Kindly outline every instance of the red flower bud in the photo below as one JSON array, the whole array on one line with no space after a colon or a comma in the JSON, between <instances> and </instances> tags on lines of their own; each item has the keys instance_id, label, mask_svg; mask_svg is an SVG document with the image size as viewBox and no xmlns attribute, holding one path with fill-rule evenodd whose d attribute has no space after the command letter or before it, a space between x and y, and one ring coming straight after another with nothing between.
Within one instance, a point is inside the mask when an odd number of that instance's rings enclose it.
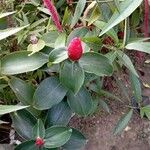
<instances>
[{"instance_id":1,"label":"red flower bud","mask_svg":"<svg viewBox=\"0 0 150 150\"><path fill-rule=\"evenodd\" d=\"M38 137L37 137L35 141L36 146L40 147L41 146L45 143L44 142L42 138Z\"/></svg>"},{"instance_id":2,"label":"red flower bud","mask_svg":"<svg viewBox=\"0 0 150 150\"><path fill-rule=\"evenodd\" d=\"M69 45L68 46L68 56L70 60L75 61L79 60L81 58L83 51L83 50L80 38L76 37L77 38L72 39Z\"/></svg>"}]
</instances>

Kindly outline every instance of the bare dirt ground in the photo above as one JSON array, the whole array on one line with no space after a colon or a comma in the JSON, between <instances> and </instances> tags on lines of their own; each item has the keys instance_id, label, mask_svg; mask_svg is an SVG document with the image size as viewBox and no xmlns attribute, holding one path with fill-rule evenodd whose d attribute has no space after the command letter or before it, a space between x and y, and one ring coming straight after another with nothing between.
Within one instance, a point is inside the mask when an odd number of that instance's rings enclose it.
<instances>
[{"instance_id":1,"label":"bare dirt ground","mask_svg":"<svg viewBox=\"0 0 150 150\"><path fill-rule=\"evenodd\" d=\"M80 130L85 134L88 139L87 145L86 146L84 150L150 150L150 121L146 119L141 119L138 114L134 113L133 117L128 126L121 134L117 136L113 135L112 131L116 123L122 114L123 114L128 110L122 104L113 100L111 100L109 105L111 109L111 114L109 114L99 110L99 112L95 113L96 114L92 116L85 119L81 118L75 117L71 121L74 127L78 128ZM146 83L150 85L150 67L144 67L145 76L141 76L141 83ZM147 88L143 87L143 95L149 96L150 99L150 88Z\"/></svg>"}]
</instances>

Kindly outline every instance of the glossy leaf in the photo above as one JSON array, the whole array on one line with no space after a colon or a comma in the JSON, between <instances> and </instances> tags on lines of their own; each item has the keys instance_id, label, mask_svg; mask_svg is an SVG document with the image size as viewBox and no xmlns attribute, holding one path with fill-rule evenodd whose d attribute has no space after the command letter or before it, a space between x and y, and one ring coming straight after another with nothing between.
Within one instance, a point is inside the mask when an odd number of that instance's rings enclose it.
<instances>
[{"instance_id":1,"label":"glossy leaf","mask_svg":"<svg viewBox=\"0 0 150 150\"><path fill-rule=\"evenodd\" d=\"M100 90L98 93L98 91L96 92L102 96L104 96L108 98L116 100L122 102L122 100L117 96L109 92L104 90Z\"/></svg>"},{"instance_id":2,"label":"glossy leaf","mask_svg":"<svg viewBox=\"0 0 150 150\"><path fill-rule=\"evenodd\" d=\"M0 14L0 19L7 16L14 14L16 11L11 12L1 13Z\"/></svg>"},{"instance_id":3,"label":"glossy leaf","mask_svg":"<svg viewBox=\"0 0 150 150\"><path fill-rule=\"evenodd\" d=\"M27 141L23 142L16 147L15 150L38 150L38 149L35 144L35 141L33 140L29 141Z\"/></svg>"},{"instance_id":4,"label":"glossy leaf","mask_svg":"<svg viewBox=\"0 0 150 150\"><path fill-rule=\"evenodd\" d=\"M39 137L43 139L45 136L45 128L43 123L41 119L38 119L37 123L33 128L33 133L32 131L33 135L33 137L32 135L33 139L37 139L35 138Z\"/></svg>"},{"instance_id":5,"label":"glossy leaf","mask_svg":"<svg viewBox=\"0 0 150 150\"><path fill-rule=\"evenodd\" d=\"M99 101L101 107L107 112L110 113L110 109L106 102L102 100Z\"/></svg>"},{"instance_id":6,"label":"glossy leaf","mask_svg":"<svg viewBox=\"0 0 150 150\"><path fill-rule=\"evenodd\" d=\"M17 97L21 103L27 105L31 105L33 101L32 98L33 100L33 95L35 90L34 89L31 85L28 84L24 81L18 78L14 77L12 77L9 81L9 85L14 92Z\"/></svg>"},{"instance_id":7,"label":"glossy leaf","mask_svg":"<svg viewBox=\"0 0 150 150\"><path fill-rule=\"evenodd\" d=\"M45 139L44 147L49 148L54 148L59 147L65 144L70 138L72 133L72 129L71 129L67 127L64 127L55 126L51 127L46 130L46 134Z\"/></svg>"},{"instance_id":8,"label":"glossy leaf","mask_svg":"<svg viewBox=\"0 0 150 150\"><path fill-rule=\"evenodd\" d=\"M87 53L85 53L81 58L79 61L79 62L81 66L85 71L86 72L90 73L94 73L96 75L101 76L108 75L106 76L112 75L113 71L113 69L112 65L109 60L108 58L103 55L97 53L91 52Z\"/></svg>"},{"instance_id":9,"label":"glossy leaf","mask_svg":"<svg viewBox=\"0 0 150 150\"><path fill-rule=\"evenodd\" d=\"M1 30L0 33L0 40L4 39L14 34L15 34L20 31L29 26L27 25L28 26L19 27L7 29L5 30Z\"/></svg>"},{"instance_id":10,"label":"glossy leaf","mask_svg":"<svg viewBox=\"0 0 150 150\"><path fill-rule=\"evenodd\" d=\"M84 9L86 4L86 0L79 0L76 7L73 19L72 18L71 28L73 28L78 21Z\"/></svg>"},{"instance_id":11,"label":"glossy leaf","mask_svg":"<svg viewBox=\"0 0 150 150\"><path fill-rule=\"evenodd\" d=\"M98 7L97 4L94 8L94 9L91 14L90 18L88 20L88 26L90 26L92 24L94 24L92 23L99 19L100 15L100 12ZM94 2L93 1L93 3L94 3Z\"/></svg>"},{"instance_id":12,"label":"glossy leaf","mask_svg":"<svg viewBox=\"0 0 150 150\"><path fill-rule=\"evenodd\" d=\"M64 145L61 147L65 150L81 150L83 147L84 149L84 147L86 143L86 139L84 135L82 135L82 133L75 129L73 129L72 134L68 142Z\"/></svg>"},{"instance_id":13,"label":"glossy leaf","mask_svg":"<svg viewBox=\"0 0 150 150\"><path fill-rule=\"evenodd\" d=\"M28 56L29 52L25 51L20 51L18 52L14 52L9 54L5 56L1 59L1 73L6 75L10 75L23 73L36 70L37 69L44 65L48 60L46 55L45 57L45 55L41 53L37 53L31 56Z\"/></svg>"},{"instance_id":14,"label":"glossy leaf","mask_svg":"<svg viewBox=\"0 0 150 150\"><path fill-rule=\"evenodd\" d=\"M11 88L20 102L25 105L29 105L31 106L26 109L35 116L39 116L40 113L42 113L34 108L33 107L33 96L35 91L34 87L22 80L16 77L11 77L11 78L8 83Z\"/></svg>"},{"instance_id":15,"label":"glossy leaf","mask_svg":"<svg viewBox=\"0 0 150 150\"><path fill-rule=\"evenodd\" d=\"M45 46L45 42L43 40L39 40L36 44L29 44L27 48L27 51L32 52L28 55L30 56L37 52L38 52L44 48Z\"/></svg>"},{"instance_id":16,"label":"glossy leaf","mask_svg":"<svg viewBox=\"0 0 150 150\"><path fill-rule=\"evenodd\" d=\"M69 106L67 102L65 101L63 101L58 104L54 106L50 109L49 110L47 116L47 124L48 126L57 125L62 125L66 126L69 122L72 116L72 111Z\"/></svg>"},{"instance_id":17,"label":"glossy leaf","mask_svg":"<svg viewBox=\"0 0 150 150\"><path fill-rule=\"evenodd\" d=\"M44 34L43 33L42 40L45 42L46 46L53 47L54 49L55 45L55 42L59 35L57 31L52 31L48 32Z\"/></svg>"},{"instance_id":18,"label":"glossy leaf","mask_svg":"<svg viewBox=\"0 0 150 150\"><path fill-rule=\"evenodd\" d=\"M91 96L87 90L83 88L81 88L81 89L75 96L73 93L69 92L68 95L68 102L71 109L77 114L81 116L88 116L90 114L92 107L92 100Z\"/></svg>"},{"instance_id":19,"label":"glossy leaf","mask_svg":"<svg viewBox=\"0 0 150 150\"><path fill-rule=\"evenodd\" d=\"M110 29L106 34L112 38L117 44L119 41L117 34L114 29ZM97 20L98 21L96 21L93 23L95 26L101 30L105 27L107 23L106 22Z\"/></svg>"},{"instance_id":20,"label":"glossy leaf","mask_svg":"<svg viewBox=\"0 0 150 150\"><path fill-rule=\"evenodd\" d=\"M139 42L135 42L127 44L125 48L131 50L135 50L143 52L150 54L150 42L141 42L137 41Z\"/></svg>"},{"instance_id":21,"label":"glossy leaf","mask_svg":"<svg viewBox=\"0 0 150 150\"><path fill-rule=\"evenodd\" d=\"M138 76L137 71L135 69L133 64L131 60L126 54L121 51L117 51L118 57L117 55L118 58L121 62L122 63L134 74L137 76Z\"/></svg>"},{"instance_id":22,"label":"glossy leaf","mask_svg":"<svg viewBox=\"0 0 150 150\"><path fill-rule=\"evenodd\" d=\"M22 137L26 139L31 139L33 137L32 134L32 130L37 121L36 120L34 116L32 114L25 110L20 110L22 111L17 111L17 112L12 114L11 116L13 124L13 126L16 132Z\"/></svg>"},{"instance_id":23,"label":"glossy leaf","mask_svg":"<svg viewBox=\"0 0 150 150\"><path fill-rule=\"evenodd\" d=\"M25 106L13 105L0 105L0 115L2 115L13 112L19 110L27 108L29 106Z\"/></svg>"},{"instance_id":24,"label":"glossy leaf","mask_svg":"<svg viewBox=\"0 0 150 150\"><path fill-rule=\"evenodd\" d=\"M75 29L69 34L67 41L67 46L73 38L78 37L83 37L87 34L88 30L88 29L84 27L80 27Z\"/></svg>"},{"instance_id":25,"label":"glossy leaf","mask_svg":"<svg viewBox=\"0 0 150 150\"><path fill-rule=\"evenodd\" d=\"M82 68L81 68L77 62L65 61L65 62L61 70L60 76L60 80L63 85L70 90L75 94L79 91L84 82L84 72Z\"/></svg>"},{"instance_id":26,"label":"glossy leaf","mask_svg":"<svg viewBox=\"0 0 150 150\"><path fill-rule=\"evenodd\" d=\"M52 107L62 101L64 97L65 96L67 91L62 85L57 78L53 77L50 77L42 81L36 90L34 94L34 105L37 109L42 110L48 109Z\"/></svg>"},{"instance_id":27,"label":"glossy leaf","mask_svg":"<svg viewBox=\"0 0 150 150\"><path fill-rule=\"evenodd\" d=\"M98 51L101 47L102 46L101 43L102 43L100 38L91 36L89 37L83 37L81 40L85 43L94 51Z\"/></svg>"},{"instance_id":28,"label":"glossy leaf","mask_svg":"<svg viewBox=\"0 0 150 150\"><path fill-rule=\"evenodd\" d=\"M68 58L67 51L65 47L60 47L62 48L58 48L51 51L49 55L49 61L53 63L53 64L57 64L67 59Z\"/></svg>"},{"instance_id":29,"label":"glossy leaf","mask_svg":"<svg viewBox=\"0 0 150 150\"><path fill-rule=\"evenodd\" d=\"M140 6L143 0L126 0L121 3L120 4L118 7L120 8L118 13L118 10L116 10L111 18L106 25L106 27L105 25L100 34L100 36L101 36L108 31L118 24L132 14L136 8Z\"/></svg>"},{"instance_id":30,"label":"glossy leaf","mask_svg":"<svg viewBox=\"0 0 150 150\"><path fill-rule=\"evenodd\" d=\"M139 79L136 75L131 72L130 73L130 80L132 89L132 93L135 99L138 103L141 102L142 98L142 94L141 85Z\"/></svg>"},{"instance_id":31,"label":"glossy leaf","mask_svg":"<svg viewBox=\"0 0 150 150\"><path fill-rule=\"evenodd\" d=\"M65 47L66 39L66 34L65 33L61 33L58 37L55 42L55 49L58 48Z\"/></svg>"},{"instance_id":32,"label":"glossy leaf","mask_svg":"<svg viewBox=\"0 0 150 150\"><path fill-rule=\"evenodd\" d=\"M44 7L37 7L38 10L48 15L50 15L50 13L48 9Z\"/></svg>"},{"instance_id":33,"label":"glossy leaf","mask_svg":"<svg viewBox=\"0 0 150 150\"><path fill-rule=\"evenodd\" d=\"M116 7L118 12L121 13L120 7L119 4L120 4L119 0L114 0L114 3Z\"/></svg>"},{"instance_id":34,"label":"glossy leaf","mask_svg":"<svg viewBox=\"0 0 150 150\"><path fill-rule=\"evenodd\" d=\"M150 121L150 105L147 105L147 106L140 108L140 114L143 119L144 115L146 115L146 116Z\"/></svg>"},{"instance_id":35,"label":"glossy leaf","mask_svg":"<svg viewBox=\"0 0 150 150\"><path fill-rule=\"evenodd\" d=\"M1 90L7 87L9 85L5 84L0 84L0 90Z\"/></svg>"},{"instance_id":36,"label":"glossy leaf","mask_svg":"<svg viewBox=\"0 0 150 150\"><path fill-rule=\"evenodd\" d=\"M113 131L115 135L119 133L126 127L132 116L133 112L132 108L130 111L121 117L116 126L114 129L114 131Z\"/></svg>"}]
</instances>

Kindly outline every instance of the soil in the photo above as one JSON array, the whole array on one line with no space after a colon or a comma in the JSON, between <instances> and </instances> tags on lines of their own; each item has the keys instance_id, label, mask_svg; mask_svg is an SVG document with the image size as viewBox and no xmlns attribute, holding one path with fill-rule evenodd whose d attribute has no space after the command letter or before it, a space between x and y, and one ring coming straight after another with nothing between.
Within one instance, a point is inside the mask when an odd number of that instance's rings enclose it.
<instances>
[{"instance_id":1,"label":"soil","mask_svg":"<svg viewBox=\"0 0 150 150\"><path fill-rule=\"evenodd\" d=\"M150 122L147 118L141 119L138 114L134 113L133 117L126 128L125 129L120 135L113 135L112 131L117 121L119 120L120 116L124 114L128 109L128 108L123 106L122 103L112 100L108 102L111 109L111 114L109 114L100 110L92 116L87 118L80 118L75 116L71 121L72 126L78 129L84 133L88 140L87 144L84 150L150 150ZM149 66L145 66L144 69L144 75L142 72L140 79L141 79L141 83L146 83L150 86L150 71ZM150 88L147 88L143 86L143 95L148 96L150 99ZM118 90L116 93L116 89L115 87L114 93L120 95Z\"/></svg>"}]
</instances>

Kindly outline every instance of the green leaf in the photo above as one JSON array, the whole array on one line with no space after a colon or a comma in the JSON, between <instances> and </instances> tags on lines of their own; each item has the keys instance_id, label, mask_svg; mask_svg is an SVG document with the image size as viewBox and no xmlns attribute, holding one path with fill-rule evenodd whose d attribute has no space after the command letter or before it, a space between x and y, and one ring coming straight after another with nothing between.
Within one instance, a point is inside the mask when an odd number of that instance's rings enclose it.
<instances>
[{"instance_id":1,"label":"green leaf","mask_svg":"<svg viewBox=\"0 0 150 150\"><path fill-rule=\"evenodd\" d=\"M35 141L33 140L29 141L26 141L18 145L15 149L16 150L37 150L37 148L35 144Z\"/></svg>"},{"instance_id":2,"label":"green leaf","mask_svg":"<svg viewBox=\"0 0 150 150\"><path fill-rule=\"evenodd\" d=\"M49 19L47 18L41 18L43 19L38 19L38 21L36 21L30 25L30 30L37 27L38 26L47 20Z\"/></svg>"},{"instance_id":3,"label":"green leaf","mask_svg":"<svg viewBox=\"0 0 150 150\"><path fill-rule=\"evenodd\" d=\"M150 54L150 42L142 42L136 41L138 42L134 42L127 44L125 48L131 50L135 50L143 52Z\"/></svg>"},{"instance_id":4,"label":"green leaf","mask_svg":"<svg viewBox=\"0 0 150 150\"><path fill-rule=\"evenodd\" d=\"M0 20L2 18L13 14L17 12L15 11L12 12L0 13Z\"/></svg>"},{"instance_id":5,"label":"green leaf","mask_svg":"<svg viewBox=\"0 0 150 150\"><path fill-rule=\"evenodd\" d=\"M0 115L2 115L13 112L19 110L27 108L29 106L25 106L13 105L0 105Z\"/></svg>"},{"instance_id":6,"label":"green leaf","mask_svg":"<svg viewBox=\"0 0 150 150\"><path fill-rule=\"evenodd\" d=\"M48 9L43 7L37 7L38 10L48 15L50 15L50 13Z\"/></svg>"},{"instance_id":7,"label":"green leaf","mask_svg":"<svg viewBox=\"0 0 150 150\"><path fill-rule=\"evenodd\" d=\"M146 116L150 121L150 105L147 105L147 106L140 108L140 114L143 119L144 115L146 115Z\"/></svg>"},{"instance_id":8,"label":"green leaf","mask_svg":"<svg viewBox=\"0 0 150 150\"><path fill-rule=\"evenodd\" d=\"M112 8L112 5L109 3L101 3L97 1L99 0L96 0L98 4L100 12L101 12L101 15L103 20L108 22L108 21L112 15L112 9L115 9L114 7Z\"/></svg>"},{"instance_id":9,"label":"green leaf","mask_svg":"<svg viewBox=\"0 0 150 150\"><path fill-rule=\"evenodd\" d=\"M138 103L141 102L142 98L142 94L141 85L139 80L137 76L131 72L130 73L130 79L132 90L133 95L135 99Z\"/></svg>"},{"instance_id":10,"label":"green leaf","mask_svg":"<svg viewBox=\"0 0 150 150\"><path fill-rule=\"evenodd\" d=\"M26 139L31 139L33 137L32 134L32 130L37 121L36 120L34 116L32 114L25 110L20 110L22 111L17 111L17 112L12 114L11 116L13 124L13 126L16 132L22 137Z\"/></svg>"},{"instance_id":11,"label":"green leaf","mask_svg":"<svg viewBox=\"0 0 150 150\"><path fill-rule=\"evenodd\" d=\"M94 98L96 99L93 99L92 103L92 107L89 115L92 115L97 111L99 103L99 98Z\"/></svg>"},{"instance_id":12,"label":"green leaf","mask_svg":"<svg viewBox=\"0 0 150 150\"><path fill-rule=\"evenodd\" d=\"M100 15L100 13L98 5L97 4L94 8L94 9L91 14L90 18L88 20L88 25L89 27L92 23L93 25L93 22L99 19ZM94 3L94 2L93 1L93 3Z\"/></svg>"},{"instance_id":13,"label":"green leaf","mask_svg":"<svg viewBox=\"0 0 150 150\"><path fill-rule=\"evenodd\" d=\"M129 92L124 81L121 80L123 79L116 77L118 76L114 77L119 88L121 92L121 96L125 98L130 101L130 97L128 92Z\"/></svg>"},{"instance_id":14,"label":"green leaf","mask_svg":"<svg viewBox=\"0 0 150 150\"><path fill-rule=\"evenodd\" d=\"M84 70L86 72L90 73L94 73L96 75L101 76L108 75L106 76L112 75L113 71L113 69L112 65L109 60L108 58L103 55L97 53L91 52L87 53L85 53L81 58L79 61L79 62L81 66Z\"/></svg>"},{"instance_id":15,"label":"green leaf","mask_svg":"<svg viewBox=\"0 0 150 150\"><path fill-rule=\"evenodd\" d=\"M45 136L45 128L43 123L41 119L38 119L37 123L33 128L33 133L32 131L33 135L33 137L32 135L33 139L36 139L38 137L42 138L43 140Z\"/></svg>"},{"instance_id":16,"label":"green leaf","mask_svg":"<svg viewBox=\"0 0 150 150\"><path fill-rule=\"evenodd\" d=\"M100 36L101 36L108 31L118 24L132 14L136 8L140 6L140 4L144 1L142 0L133 0L135 1L131 0L126 0L121 3L120 4L118 7L120 8L119 12L116 10L111 18L106 25L106 27L105 25L100 34Z\"/></svg>"},{"instance_id":17,"label":"green leaf","mask_svg":"<svg viewBox=\"0 0 150 150\"><path fill-rule=\"evenodd\" d=\"M86 4L86 0L79 0L76 7L73 19L72 18L71 28L73 28L78 21L84 9Z\"/></svg>"},{"instance_id":18,"label":"green leaf","mask_svg":"<svg viewBox=\"0 0 150 150\"><path fill-rule=\"evenodd\" d=\"M130 111L121 117L116 126L114 129L113 133L115 134L115 135L119 133L126 127L132 116L133 112L132 108Z\"/></svg>"},{"instance_id":19,"label":"green leaf","mask_svg":"<svg viewBox=\"0 0 150 150\"><path fill-rule=\"evenodd\" d=\"M130 19L131 25L134 29L135 28L139 25L141 20L140 17L139 18L141 11L140 13L140 9L136 9L133 13L131 17L131 21Z\"/></svg>"},{"instance_id":20,"label":"green leaf","mask_svg":"<svg viewBox=\"0 0 150 150\"><path fill-rule=\"evenodd\" d=\"M67 59L68 58L67 51L65 47L60 47L62 48L58 48L51 51L49 55L49 61L53 63L53 64L57 64Z\"/></svg>"},{"instance_id":21,"label":"green leaf","mask_svg":"<svg viewBox=\"0 0 150 150\"><path fill-rule=\"evenodd\" d=\"M104 96L108 98L116 100L122 102L120 98L113 94L109 92L104 90L100 90L98 93L98 91L94 91L97 93L101 95L102 96Z\"/></svg>"},{"instance_id":22,"label":"green leaf","mask_svg":"<svg viewBox=\"0 0 150 150\"><path fill-rule=\"evenodd\" d=\"M63 101L58 104L54 106L50 109L49 110L47 116L47 123L45 123L49 126L56 125L61 125L66 126L69 122L72 116L72 112L67 102L65 101Z\"/></svg>"},{"instance_id":23,"label":"green leaf","mask_svg":"<svg viewBox=\"0 0 150 150\"><path fill-rule=\"evenodd\" d=\"M65 61L63 68L61 69L60 76L60 80L63 85L70 90L75 94L79 91L82 86L84 82L84 72L82 68L81 68L77 62Z\"/></svg>"},{"instance_id":24,"label":"green leaf","mask_svg":"<svg viewBox=\"0 0 150 150\"><path fill-rule=\"evenodd\" d=\"M55 126L51 127L46 130L46 134L45 139L44 147L49 148L54 148L59 147L65 144L70 138L72 133L72 129L71 129L67 127L64 127Z\"/></svg>"},{"instance_id":25,"label":"green leaf","mask_svg":"<svg viewBox=\"0 0 150 150\"><path fill-rule=\"evenodd\" d=\"M90 37L92 36L88 37L84 37L80 39L85 43L94 51L98 51L101 47L102 46L101 43L102 43L100 38L96 37Z\"/></svg>"},{"instance_id":26,"label":"green leaf","mask_svg":"<svg viewBox=\"0 0 150 150\"><path fill-rule=\"evenodd\" d=\"M77 114L81 116L88 116L90 114L92 107L92 99L90 94L86 89L82 88L81 89L75 96L72 92L69 92L68 95L68 103L72 110Z\"/></svg>"},{"instance_id":27,"label":"green leaf","mask_svg":"<svg viewBox=\"0 0 150 150\"><path fill-rule=\"evenodd\" d=\"M117 55L118 58L121 62L122 63L134 74L138 77L138 75L131 60L126 54L121 51L117 51L118 57Z\"/></svg>"},{"instance_id":28,"label":"green leaf","mask_svg":"<svg viewBox=\"0 0 150 150\"><path fill-rule=\"evenodd\" d=\"M105 55L110 61L112 63L116 60L117 54L117 52L115 51L111 51L106 54Z\"/></svg>"},{"instance_id":29,"label":"green leaf","mask_svg":"<svg viewBox=\"0 0 150 150\"><path fill-rule=\"evenodd\" d=\"M71 23L72 18L72 14L70 8L69 10L67 6L64 12L64 15L62 20L62 24L63 26L68 25L72 24Z\"/></svg>"},{"instance_id":30,"label":"green leaf","mask_svg":"<svg viewBox=\"0 0 150 150\"><path fill-rule=\"evenodd\" d=\"M78 131L79 130L73 129L72 134L69 141L64 145L61 147L65 150L81 150L83 147L84 149L84 147L86 143L86 139L84 135L81 135L83 134Z\"/></svg>"},{"instance_id":31,"label":"green leaf","mask_svg":"<svg viewBox=\"0 0 150 150\"><path fill-rule=\"evenodd\" d=\"M14 77L12 77L9 81L8 83L11 88L20 102L25 105L29 105L31 106L26 109L35 116L39 116L40 112L41 111L39 111L32 107L34 106L32 106L33 100L33 96L35 91L34 87L29 84L28 84L24 81L18 78Z\"/></svg>"},{"instance_id":32,"label":"green leaf","mask_svg":"<svg viewBox=\"0 0 150 150\"><path fill-rule=\"evenodd\" d=\"M99 101L101 107L107 112L110 113L110 109L106 102L102 100Z\"/></svg>"},{"instance_id":33,"label":"green leaf","mask_svg":"<svg viewBox=\"0 0 150 150\"><path fill-rule=\"evenodd\" d=\"M119 7L119 3L120 5L119 0L114 0L114 3L116 7L118 12L121 13L120 6Z\"/></svg>"},{"instance_id":34,"label":"green leaf","mask_svg":"<svg viewBox=\"0 0 150 150\"><path fill-rule=\"evenodd\" d=\"M33 101L32 98L33 100L33 95L35 90L34 89L31 85L28 84L24 81L16 77L12 77L9 81L9 85L14 92L15 94L22 104L27 105L31 105Z\"/></svg>"},{"instance_id":35,"label":"green leaf","mask_svg":"<svg viewBox=\"0 0 150 150\"><path fill-rule=\"evenodd\" d=\"M36 90L34 94L34 105L37 109L42 110L48 109L62 101L64 97L65 96L67 91L62 85L57 78L54 77L50 77L42 81Z\"/></svg>"},{"instance_id":36,"label":"green leaf","mask_svg":"<svg viewBox=\"0 0 150 150\"><path fill-rule=\"evenodd\" d=\"M115 42L116 43L120 42L119 41L118 36L114 29L110 29L106 34L112 38ZM101 30L105 27L107 23L106 22L97 20L97 22L96 20L93 24L98 28Z\"/></svg>"},{"instance_id":37,"label":"green leaf","mask_svg":"<svg viewBox=\"0 0 150 150\"><path fill-rule=\"evenodd\" d=\"M0 90L1 90L7 87L9 85L5 84L0 84Z\"/></svg>"},{"instance_id":38,"label":"green leaf","mask_svg":"<svg viewBox=\"0 0 150 150\"><path fill-rule=\"evenodd\" d=\"M9 54L5 56L1 59L1 73L6 75L10 75L23 73L36 70L37 69L44 65L48 60L46 55L45 57L45 55L41 53L37 53L31 56L28 56L29 52L25 51L20 51L18 52L14 52Z\"/></svg>"},{"instance_id":39,"label":"green leaf","mask_svg":"<svg viewBox=\"0 0 150 150\"><path fill-rule=\"evenodd\" d=\"M20 31L29 26L29 25L21 27L12 28L4 30L1 30L0 33L0 40L4 39L14 34L15 34Z\"/></svg>"},{"instance_id":40,"label":"green leaf","mask_svg":"<svg viewBox=\"0 0 150 150\"><path fill-rule=\"evenodd\" d=\"M44 48L45 46L45 42L43 40L39 40L36 44L29 44L27 48L27 51L32 52L28 55L30 56L37 52L38 52Z\"/></svg>"},{"instance_id":41,"label":"green leaf","mask_svg":"<svg viewBox=\"0 0 150 150\"><path fill-rule=\"evenodd\" d=\"M54 49L55 45L55 42L59 35L57 31L52 31L48 32L44 34L43 33L42 40L45 42L46 46L53 47Z\"/></svg>"},{"instance_id":42,"label":"green leaf","mask_svg":"<svg viewBox=\"0 0 150 150\"><path fill-rule=\"evenodd\" d=\"M66 34L65 33L61 33L58 37L55 42L55 49L58 48L65 47L66 41Z\"/></svg>"},{"instance_id":43,"label":"green leaf","mask_svg":"<svg viewBox=\"0 0 150 150\"><path fill-rule=\"evenodd\" d=\"M73 38L78 37L83 37L87 34L88 30L86 27L81 27L74 29L69 35L67 41L67 46Z\"/></svg>"}]
</instances>

